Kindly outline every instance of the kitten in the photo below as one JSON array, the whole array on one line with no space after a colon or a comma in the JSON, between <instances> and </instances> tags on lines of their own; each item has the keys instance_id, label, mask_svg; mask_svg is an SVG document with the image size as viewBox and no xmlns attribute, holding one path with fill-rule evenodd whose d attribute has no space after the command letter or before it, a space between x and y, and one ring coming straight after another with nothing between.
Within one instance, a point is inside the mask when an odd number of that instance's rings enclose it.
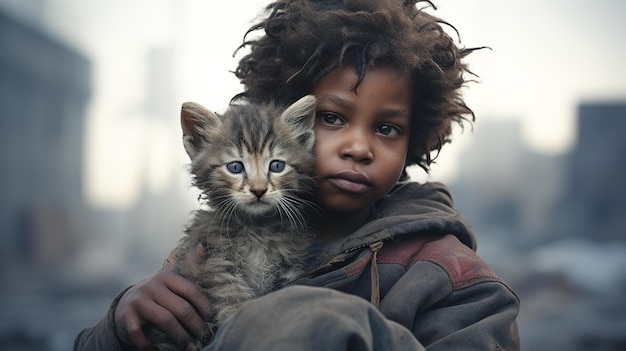
<instances>
[{"instance_id":1,"label":"kitten","mask_svg":"<svg viewBox=\"0 0 626 351\"><path fill-rule=\"evenodd\" d=\"M184 147L190 158L194 183L202 192L201 196L206 199L209 209L197 211L193 220L174 252L176 269L180 274L197 283L210 300L214 311L213 320L207 324L207 336L197 343L199 347L209 342L217 327L245 301L277 289L303 273L305 253L309 243L303 209L311 203L300 196L313 193L315 184L313 177L313 157L315 106L315 97L307 95L285 109L270 104L260 105L232 105L221 117L198 104L189 102L183 104L181 114ZM161 336L159 342L151 337L161 351L177 349L161 331ZM195 253L201 244L205 253L200 259Z\"/></svg>"}]
</instances>

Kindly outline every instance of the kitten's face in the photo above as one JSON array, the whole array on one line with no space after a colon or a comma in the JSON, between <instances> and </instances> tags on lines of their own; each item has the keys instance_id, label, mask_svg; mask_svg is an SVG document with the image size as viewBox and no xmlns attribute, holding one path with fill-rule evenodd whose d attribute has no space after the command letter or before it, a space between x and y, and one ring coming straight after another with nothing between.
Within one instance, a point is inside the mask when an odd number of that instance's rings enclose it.
<instances>
[{"instance_id":1,"label":"kitten's face","mask_svg":"<svg viewBox=\"0 0 626 351\"><path fill-rule=\"evenodd\" d=\"M276 210L287 203L293 203L298 189L310 188L310 184L306 183L310 176L306 170L312 167L311 158L301 153L288 150L289 145L283 145L275 140L271 142L251 144L241 142L234 137L229 145L222 148L218 163L214 164L203 163L202 168L198 169L200 174L206 172L208 182L201 185L207 191L213 205L222 204L225 211L237 210L249 215L255 216L264 215ZM249 132L242 133L243 140L255 133ZM307 173L300 173L303 169Z\"/></svg>"},{"instance_id":2,"label":"kitten's face","mask_svg":"<svg viewBox=\"0 0 626 351\"><path fill-rule=\"evenodd\" d=\"M305 97L284 111L272 106L231 106L223 116L211 116L211 121L203 117L203 122L189 119L185 120L185 109L183 109L183 125L185 146L192 160L192 172L195 177L195 185L200 188L209 200L209 205L223 216L240 218L246 216L253 219L278 213L292 220L302 201L297 197L300 193L312 191L313 156L312 156L315 101L313 97ZM191 125L195 126L196 135L189 131Z\"/></svg>"}]
</instances>

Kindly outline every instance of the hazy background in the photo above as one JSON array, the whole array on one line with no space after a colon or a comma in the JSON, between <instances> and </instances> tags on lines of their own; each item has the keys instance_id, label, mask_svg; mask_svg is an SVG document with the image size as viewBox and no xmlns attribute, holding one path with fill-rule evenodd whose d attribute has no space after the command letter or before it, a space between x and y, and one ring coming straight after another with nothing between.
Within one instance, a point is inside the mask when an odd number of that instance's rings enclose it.
<instances>
[{"instance_id":1,"label":"hazy background","mask_svg":"<svg viewBox=\"0 0 626 351\"><path fill-rule=\"evenodd\" d=\"M192 100L220 112L240 89L232 72L240 55L232 56L244 33L267 1L137 0L0 0L0 312L0 349L5 350L69 350L77 331L100 320L112 300L122 288L156 270L180 236L190 211L197 207L197 192L190 188L178 119L181 102ZM413 169L414 180L442 181L451 186L457 206L477 231L480 255L516 290L522 301L520 328L523 350L626 350L626 186L626 43L626 3L619 0L580 1L440 0L435 14L452 23L460 32L461 45L492 47L472 54L469 61L480 83L469 85L465 97L478 116L474 130L465 129L441 154L430 176Z\"/></svg>"}]
</instances>

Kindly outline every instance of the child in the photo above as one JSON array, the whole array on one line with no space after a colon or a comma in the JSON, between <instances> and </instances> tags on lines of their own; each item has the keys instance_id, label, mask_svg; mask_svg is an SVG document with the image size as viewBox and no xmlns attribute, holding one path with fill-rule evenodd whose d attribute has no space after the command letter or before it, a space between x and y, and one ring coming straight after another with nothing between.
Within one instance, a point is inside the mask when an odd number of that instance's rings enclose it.
<instances>
[{"instance_id":1,"label":"child","mask_svg":"<svg viewBox=\"0 0 626 351\"><path fill-rule=\"evenodd\" d=\"M428 171L432 154L449 141L453 123L461 123L473 115L459 94L468 70L461 60L473 50L458 48L440 25L444 22L418 9L418 0L279 0L268 7L268 16L251 30L265 30L263 35L244 44L252 50L242 58L235 73L244 85L244 92L235 98L253 101L276 100L288 104L311 92L318 98L315 153L318 189L316 199L320 209L310 221L315 237L308 274L290 286L245 304L218 332L209 350L455 350L519 350L516 319L520 303L515 294L475 254L475 237L462 217L452 207L452 200L445 186L438 183L419 184L407 181L405 166L416 164ZM170 271L167 263L162 270L124 291L112 305L105 319L77 336L75 350L129 350L150 348L140 326L152 322L164 330L184 349L194 349L189 341L200 333L204 317L209 316L212 308L192 283Z\"/></svg>"}]
</instances>

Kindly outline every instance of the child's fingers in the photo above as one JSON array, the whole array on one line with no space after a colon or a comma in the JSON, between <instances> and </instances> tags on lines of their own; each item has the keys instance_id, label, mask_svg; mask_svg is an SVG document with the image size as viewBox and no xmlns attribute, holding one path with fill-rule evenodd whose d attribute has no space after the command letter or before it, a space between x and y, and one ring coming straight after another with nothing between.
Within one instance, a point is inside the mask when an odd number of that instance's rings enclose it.
<instances>
[{"instance_id":1,"label":"child's fingers","mask_svg":"<svg viewBox=\"0 0 626 351\"><path fill-rule=\"evenodd\" d=\"M173 272L161 272L164 276L166 285L170 290L190 303L193 307L200 315L203 320L209 320L211 313L211 304L208 298L201 292L199 287L189 280ZM183 313L191 313L191 311L180 311Z\"/></svg>"},{"instance_id":2,"label":"child's fingers","mask_svg":"<svg viewBox=\"0 0 626 351\"><path fill-rule=\"evenodd\" d=\"M171 340L181 349L185 349L185 347L192 343L192 338L188 332L178 319L172 312L166 308L156 305L145 310L146 319L152 321L159 328L166 333ZM138 336L138 341L140 340Z\"/></svg>"},{"instance_id":3,"label":"child's fingers","mask_svg":"<svg viewBox=\"0 0 626 351\"><path fill-rule=\"evenodd\" d=\"M155 324L176 342L183 349L191 340L189 332L200 337L204 331L205 323L200 313L210 314L209 302L193 283L174 272L166 270L162 270L145 279L126 291L116 306L115 315L116 333L123 343L136 346L140 349L148 349L153 347L141 328L147 324Z\"/></svg>"},{"instance_id":4,"label":"child's fingers","mask_svg":"<svg viewBox=\"0 0 626 351\"><path fill-rule=\"evenodd\" d=\"M172 290L169 294L155 296L155 302L169 313L170 315L158 318L173 318L187 330L200 339L206 326L205 320L193 302L188 297L176 291ZM185 282L178 282L178 284L174 283L175 287L180 289L179 285ZM193 292L187 292L187 295L193 294ZM168 323L174 324L174 319ZM190 287L195 290L195 286Z\"/></svg>"},{"instance_id":5,"label":"child's fingers","mask_svg":"<svg viewBox=\"0 0 626 351\"><path fill-rule=\"evenodd\" d=\"M127 320L123 327L116 324L116 330L118 337L126 343L134 346L141 350L154 349L154 345L149 341L143 331L142 327L142 323L137 318L132 320Z\"/></svg>"},{"instance_id":6,"label":"child's fingers","mask_svg":"<svg viewBox=\"0 0 626 351\"><path fill-rule=\"evenodd\" d=\"M143 298L143 294L141 290L142 282L127 290L117 304L114 313L115 330L118 337L124 344L135 346L140 349L145 349L153 347L149 340L145 337L142 327L145 323L145 319L142 315L142 309L149 300Z\"/></svg>"}]
</instances>

